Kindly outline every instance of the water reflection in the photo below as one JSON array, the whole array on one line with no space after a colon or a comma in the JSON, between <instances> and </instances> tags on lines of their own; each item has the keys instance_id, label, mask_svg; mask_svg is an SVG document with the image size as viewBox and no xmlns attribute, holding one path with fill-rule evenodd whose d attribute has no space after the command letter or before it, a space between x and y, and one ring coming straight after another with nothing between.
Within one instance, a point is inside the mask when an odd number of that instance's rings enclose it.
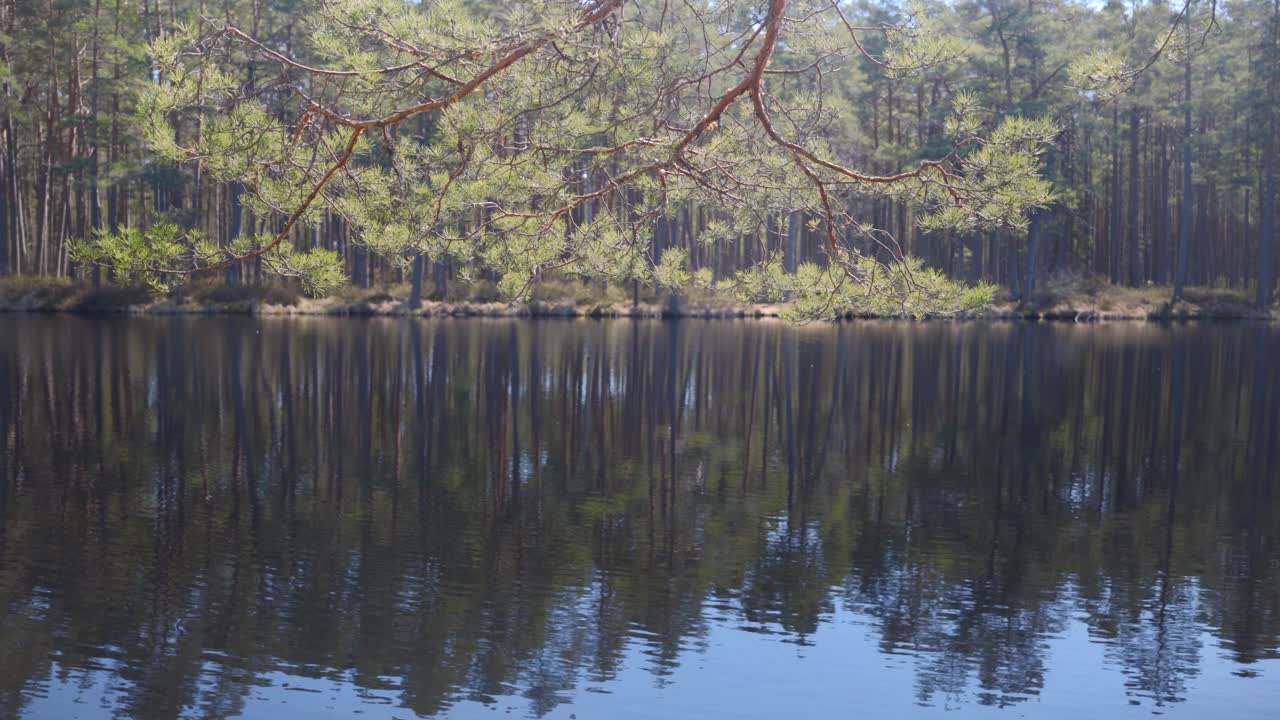
<instances>
[{"instance_id":1,"label":"water reflection","mask_svg":"<svg viewBox=\"0 0 1280 720\"><path fill-rule=\"evenodd\" d=\"M873 323L793 329L770 323L26 318L0 318L0 716L63 717L73 701L81 717L269 716L277 706L371 715L470 713L489 705L540 715L651 709L701 692L728 716L763 712L773 697L806 698L813 712L848 714L834 668L882 678L861 706L895 713L1061 701L1094 717L1192 706L1264 714L1275 707L1280 654L1280 333L1261 327L1065 326Z\"/></svg>"}]
</instances>

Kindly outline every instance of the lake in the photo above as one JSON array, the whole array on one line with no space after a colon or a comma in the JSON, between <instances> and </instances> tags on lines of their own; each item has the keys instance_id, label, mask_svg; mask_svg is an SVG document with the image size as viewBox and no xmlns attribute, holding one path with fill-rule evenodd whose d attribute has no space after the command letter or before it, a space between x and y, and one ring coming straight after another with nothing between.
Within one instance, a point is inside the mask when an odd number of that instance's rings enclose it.
<instances>
[{"instance_id":1,"label":"lake","mask_svg":"<svg viewBox=\"0 0 1280 720\"><path fill-rule=\"evenodd\" d=\"M941 323L864 322L796 327L769 321L448 320L289 318L105 318L0 315L0 718L411 718L923 718L936 716L1018 718L1276 718L1280 694L1280 331L1264 325Z\"/></svg>"}]
</instances>

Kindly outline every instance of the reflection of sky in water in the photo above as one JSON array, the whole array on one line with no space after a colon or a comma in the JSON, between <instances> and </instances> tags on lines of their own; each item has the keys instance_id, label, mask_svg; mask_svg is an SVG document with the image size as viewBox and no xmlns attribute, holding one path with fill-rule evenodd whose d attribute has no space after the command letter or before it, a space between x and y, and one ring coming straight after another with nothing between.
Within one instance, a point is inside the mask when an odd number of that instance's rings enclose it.
<instances>
[{"instance_id":1,"label":"reflection of sky in water","mask_svg":"<svg viewBox=\"0 0 1280 720\"><path fill-rule=\"evenodd\" d=\"M1033 695L989 696L963 667L947 678L931 653L916 653L904 648L885 654L866 616L842 609L829 616L802 645L789 633L746 632L722 615L711 621L708 634L678 654L679 675L656 674L644 640L632 639L617 673L611 678L568 678L561 686L513 687L504 696L478 696L460 688L440 718L477 718L536 715L538 700L552 700L548 718L752 718L825 717L894 718L950 712L956 717L1129 718L1151 714L1178 718L1271 719L1280 705L1280 659L1243 666L1231 662L1208 633L1196 628L1194 641L1203 649L1198 673L1185 679L1186 701L1156 704L1146 693L1126 691L1126 679L1112 658L1116 644L1094 640L1078 612L1062 633L1044 638L1045 671L1042 691ZM376 690L357 685L351 673L280 668L246 681L251 690L240 717L251 719L359 717L373 719L415 717L401 702L397 678L378 678ZM32 690L24 718L59 720L98 716L114 707L119 682L106 662L99 670L66 672L57 665L50 678ZM200 696L216 697L212 684L227 671L218 658L205 659ZM921 682L934 682L942 689L920 703ZM191 708L188 717L205 717L210 707Z\"/></svg>"}]
</instances>

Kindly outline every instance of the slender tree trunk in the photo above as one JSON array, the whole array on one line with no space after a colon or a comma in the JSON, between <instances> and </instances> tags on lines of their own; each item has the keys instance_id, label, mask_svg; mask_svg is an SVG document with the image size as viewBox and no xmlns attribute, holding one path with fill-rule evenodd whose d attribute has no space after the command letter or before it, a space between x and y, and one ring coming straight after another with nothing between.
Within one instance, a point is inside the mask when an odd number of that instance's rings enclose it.
<instances>
[{"instance_id":1,"label":"slender tree trunk","mask_svg":"<svg viewBox=\"0 0 1280 720\"><path fill-rule=\"evenodd\" d=\"M1173 296L1174 301L1182 299L1186 278L1188 254L1191 236L1193 192L1192 179L1192 108L1191 104L1192 66L1190 52L1184 61L1184 109L1183 168L1183 196L1180 211L1179 232Z\"/></svg>"},{"instance_id":2,"label":"slender tree trunk","mask_svg":"<svg viewBox=\"0 0 1280 720\"><path fill-rule=\"evenodd\" d=\"M1003 239L1008 255L1008 283L1014 298L1020 300L1026 297L1023 292L1022 283L1023 275L1019 261L1019 249L1011 233L997 232L993 237L993 241L999 242Z\"/></svg>"},{"instance_id":3,"label":"slender tree trunk","mask_svg":"<svg viewBox=\"0 0 1280 720\"><path fill-rule=\"evenodd\" d=\"M1024 281L1022 289L1023 297L1026 301L1031 301L1033 293L1036 287L1039 244L1043 211L1038 208L1032 212L1027 237L1027 250ZM1054 151L1051 147L1046 156L1046 174L1052 175L1054 163Z\"/></svg>"},{"instance_id":4,"label":"slender tree trunk","mask_svg":"<svg viewBox=\"0 0 1280 720\"><path fill-rule=\"evenodd\" d=\"M95 0L92 60L91 67L90 125L86 135L86 141L90 143L89 172L89 223L91 232L98 232L102 226L102 212L99 193L100 136L98 126L98 121L100 90L99 75L100 45L100 0ZM91 277L93 286L98 287L101 283L101 269L99 263L93 263Z\"/></svg>"},{"instance_id":5,"label":"slender tree trunk","mask_svg":"<svg viewBox=\"0 0 1280 720\"><path fill-rule=\"evenodd\" d=\"M1119 260L1122 256L1121 252L1121 175L1119 113L1118 108L1113 108L1112 130L1110 142L1112 166L1110 184L1110 205L1108 209L1108 245L1105 257L1108 277L1113 284L1120 284Z\"/></svg>"},{"instance_id":6,"label":"slender tree trunk","mask_svg":"<svg viewBox=\"0 0 1280 720\"><path fill-rule=\"evenodd\" d=\"M425 262L425 258L423 254L419 254L414 257L412 268L412 278L411 291L409 299L409 307L416 310L422 306L422 290Z\"/></svg>"},{"instance_id":7,"label":"slender tree trunk","mask_svg":"<svg viewBox=\"0 0 1280 720\"><path fill-rule=\"evenodd\" d=\"M8 187L12 200L10 210L13 215L13 233L12 242L13 252L10 259L12 271L17 274L23 273L24 253L26 242L27 219L24 207L22 189L20 182L20 169L16 125L11 114L6 114L6 141L7 165L9 172Z\"/></svg>"},{"instance_id":8,"label":"slender tree trunk","mask_svg":"<svg viewBox=\"0 0 1280 720\"><path fill-rule=\"evenodd\" d=\"M1032 212L1027 237L1027 249L1025 269L1022 291L1024 300L1030 302L1036 285L1037 259L1041 222L1042 211L1038 209Z\"/></svg>"},{"instance_id":9,"label":"slender tree trunk","mask_svg":"<svg viewBox=\"0 0 1280 720\"><path fill-rule=\"evenodd\" d=\"M448 268L445 262L439 260L433 263L433 294L436 299L442 301L447 298L448 282Z\"/></svg>"},{"instance_id":10,"label":"slender tree trunk","mask_svg":"<svg viewBox=\"0 0 1280 720\"><path fill-rule=\"evenodd\" d=\"M244 191L243 183L232 182L228 190L230 205L230 217L228 225L227 244L232 244L238 239L242 230L243 220L243 204L241 197ZM233 263L224 270L224 282L228 288L238 287L241 277L242 268L240 263Z\"/></svg>"},{"instance_id":11,"label":"slender tree trunk","mask_svg":"<svg viewBox=\"0 0 1280 720\"><path fill-rule=\"evenodd\" d=\"M789 220L787 229L786 242L784 253L784 270L789 273L795 273L797 266L797 246L800 229L803 219L801 215L798 211L794 211L789 214Z\"/></svg>"},{"instance_id":12,"label":"slender tree trunk","mask_svg":"<svg viewBox=\"0 0 1280 720\"><path fill-rule=\"evenodd\" d=\"M1259 308L1265 308L1269 302L1273 280L1274 261L1273 256L1275 230L1274 225L1274 206L1276 190L1275 183L1275 146L1274 142L1275 130L1273 120L1267 144L1269 149L1265 154L1266 159L1265 174L1265 189L1261 203L1262 207L1259 240L1259 261L1256 294L1256 302Z\"/></svg>"},{"instance_id":13,"label":"slender tree trunk","mask_svg":"<svg viewBox=\"0 0 1280 720\"><path fill-rule=\"evenodd\" d=\"M1139 140L1140 115L1138 109L1134 107L1130 114L1130 146L1127 211L1128 215L1127 240L1128 248L1128 278L1130 287L1139 287L1143 279L1143 268L1141 263L1139 223Z\"/></svg>"},{"instance_id":14,"label":"slender tree trunk","mask_svg":"<svg viewBox=\"0 0 1280 720\"><path fill-rule=\"evenodd\" d=\"M9 259L9 248L11 236L10 227L10 218L11 214L9 199L7 154L0 148L0 275L10 274Z\"/></svg>"},{"instance_id":15,"label":"slender tree trunk","mask_svg":"<svg viewBox=\"0 0 1280 720\"><path fill-rule=\"evenodd\" d=\"M1157 161L1159 165L1159 190L1155 203L1155 229L1152 237L1153 279L1158 285L1167 282L1168 254L1168 235L1169 223L1168 218L1170 189L1168 145L1168 130L1163 125L1160 130L1160 147Z\"/></svg>"}]
</instances>

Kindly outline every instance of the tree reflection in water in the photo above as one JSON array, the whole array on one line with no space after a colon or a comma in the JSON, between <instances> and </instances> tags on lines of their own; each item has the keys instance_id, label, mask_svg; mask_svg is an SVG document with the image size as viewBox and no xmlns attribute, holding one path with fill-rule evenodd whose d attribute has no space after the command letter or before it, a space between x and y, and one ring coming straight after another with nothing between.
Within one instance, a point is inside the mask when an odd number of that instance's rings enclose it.
<instances>
[{"instance_id":1,"label":"tree reflection in water","mask_svg":"<svg viewBox=\"0 0 1280 720\"><path fill-rule=\"evenodd\" d=\"M909 656L916 703L1011 705L1043 692L1052 668L1049 647L1082 626L1131 701L1160 706L1195 698L1195 676L1210 664L1261 676L1280 649L1280 372L1280 334L1260 326L1195 327L865 323L797 328L762 322L594 322L224 319L102 319L0 318L0 716L16 716L58 688L103 684L101 715L222 717L247 710L263 688L308 678L336 679L356 689L352 703L388 702L428 716L465 701L520 695L540 715L615 684L638 664L662 686L678 685L719 633L766 633L814 650L835 622L865 624L884 660Z\"/></svg>"}]
</instances>

